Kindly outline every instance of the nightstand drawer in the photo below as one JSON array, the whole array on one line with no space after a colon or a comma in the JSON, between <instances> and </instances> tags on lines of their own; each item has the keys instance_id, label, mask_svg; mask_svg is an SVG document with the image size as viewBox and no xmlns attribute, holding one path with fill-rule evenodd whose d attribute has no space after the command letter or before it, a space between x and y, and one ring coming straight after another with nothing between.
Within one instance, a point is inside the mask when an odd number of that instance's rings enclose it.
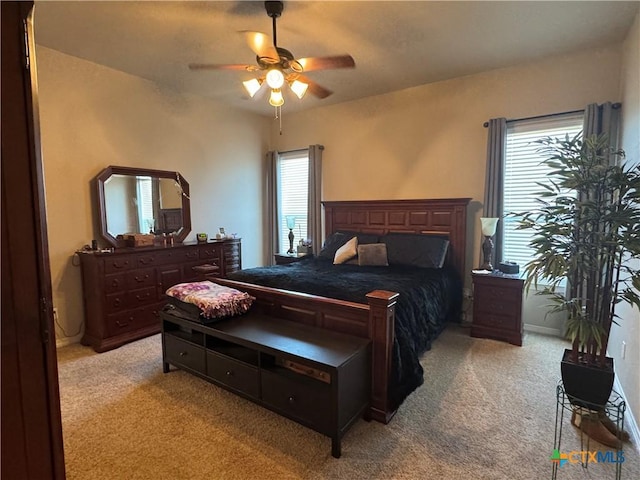
<instances>
[{"instance_id":1,"label":"nightstand drawer","mask_svg":"<svg viewBox=\"0 0 640 480\"><path fill-rule=\"evenodd\" d=\"M474 295L474 301L477 301L477 311L481 312L502 314L503 315L510 315L514 316L519 314L521 303L507 299L500 300L500 299L487 300L480 295Z\"/></svg>"},{"instance_id":2,"label":"nightstand drawer","mask_svg":"<svg viewBox=\"0 0 640 480\"><path fill-rule=\"evenodd\" d=\"M515 288L507 286L500 286L476 284L476 288L479 292L483 300L487 302L519 302L520 296L521 298L522 289L516 284Z\"/></svg>"},{"instance_id":3,"label":"nightstand drawer","mask_svg":"<svg viewBox=\"0 0 640 480\"><path fill-rule=\"evenodd\" d=\"M474 319L474 325L489 327L504 330L509 330L518 331L519 327L517 320L514 316L505 315L501 315L497 313L492 313L480 312Z\"/></svg>"}]
</instances>

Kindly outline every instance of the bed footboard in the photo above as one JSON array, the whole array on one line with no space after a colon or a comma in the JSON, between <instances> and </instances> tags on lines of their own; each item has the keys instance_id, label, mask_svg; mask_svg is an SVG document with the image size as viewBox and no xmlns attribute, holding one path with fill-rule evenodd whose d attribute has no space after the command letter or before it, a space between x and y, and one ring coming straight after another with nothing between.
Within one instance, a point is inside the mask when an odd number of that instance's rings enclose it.
<instances>
[{"instance_id":1,"label":"bed footboard","mask_svg":"<svg viewBox=\"0 0 640 480\"><path fill-rule=\"evenodd\" d=\"M394 340L395 305L399 294L378 289L367 294L368 301L367 305L263 286L220 278L214 278L216 283L247 292L256 298L255 306L270 315L342 333L370 339L372 343L372 391L370 413L370 418L386 424L395 414L389 403L387 394L392 364L392 351Z\"/></svg>"}]
</instances>

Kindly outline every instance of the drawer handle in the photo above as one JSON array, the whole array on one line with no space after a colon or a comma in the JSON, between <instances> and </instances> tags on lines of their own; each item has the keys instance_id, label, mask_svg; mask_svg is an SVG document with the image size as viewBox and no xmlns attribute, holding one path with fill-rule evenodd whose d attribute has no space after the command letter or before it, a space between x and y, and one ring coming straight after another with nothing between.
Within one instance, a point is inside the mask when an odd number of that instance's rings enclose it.
<instances>
[{"instance_id":1,"label":"drawer handle","mask_svg":"<svg viewBox=\"0 0 640 480\"><path fill-rule=\"evenodd\" d=\"M113 302L113 305L116 307L120 306L121 304L122 303L120 298L116 298Z\"/></svg>"},{"instance_id":2,"label":"drawer handle","mask_svg":"<svg viewBox=\"0 0 640 480\"><path fill-rule=\"evenodd\" d=\"M153 258L148 259L142 258L139 259L140 263L146 265L153 263Z\"/></svg>"},{"instance_id":3,"label":"drawer handle","mask_svg":"<svg viewBox=\"0 0 640 480\"><path fill-rule=\"evenodd\" d=\"M295 402L295 396L291 395L290 397L289 395L288 401L290 404L294 404Z\"/></svg>"},{"instance_id":4,"label":"drawer handle","mask_svg":"<svg viewBox=\"0 0 640 480\"><path fill-rule=\"evenodd\" d=\"M112 279L112 283L111 286L115 288L117 288L119 285L119 281L118 279L114 279L113 281Z\"/></svg>"},{"instance_id":5,"label":"drawer handle","mask_svg":"<svg viewBox=\"0 0 640 480\"><path fill-rule=\"evenodd\" d=\"M151 294L147 293L143 295L136 295L136 299L139 301L141 301L147 298L149 298L150 295Z\"/></svg>"},{"instance_id":6,"label":"drawer handle","mask_svg":"<svg viewBox=\"0 0 640 480\"><path fill-rule=\"evenodd\" d=\"M116 262L113 262L112 265L115 269L119 269L124 268L128 265L128 261L126 261L121 264Z\"/></svg>"},{"instance_id":7,"label":"drawer handle","mask_svg":"<svg viewBox=\"0 0 640 480\"><path fill-rule=\"evenodd\" d=\"M118 320L116 320L116 325L119 327L125 327L129 325L129 322L122 322ZM129 321L133 321L133 317L131 317L130 316Z\"/></svg>"},{"instance_id":8,"label":"drawer handle","mask_svg":"<svg viewBox=\"0 0 640 480\"><path fill-rule=\"evenodd\" d=\"M230 377L234 376L234 372L230 370L228 370L227 372L226 370L226 375Z\"/></svg>"},{"instance_id":9,"label":"drawer handle","mask_svg":"<svg viewBox=\"0 0 640 480\"><path fill-rule=\"evenodd\" d=\"M179 354L182 358L183 357L187 356L187 352L185 351L181 351L183 352L179 352Z\"/></svg>"},{"instance_id":10,"label":"drawer handle","mask_svg":"<svg viewBox=\"0 0 640 480\"><path fill-rule=\"evenodd\" d=\"M135 276L135 280L139 283L141 283L148 279L149 277L149 275L147 274L143 277Z\"/></svg>"}]
</instances>

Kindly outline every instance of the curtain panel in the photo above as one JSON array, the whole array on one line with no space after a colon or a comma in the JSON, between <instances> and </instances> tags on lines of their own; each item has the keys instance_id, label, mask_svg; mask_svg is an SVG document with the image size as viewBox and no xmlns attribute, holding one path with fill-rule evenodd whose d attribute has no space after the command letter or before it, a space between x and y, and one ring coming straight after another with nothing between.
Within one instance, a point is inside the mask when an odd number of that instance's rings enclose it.
<instances>
[{"instance_id":1,"label":"curtain panel","mask_svg":"<svg viewBox=\"0 0 640 480\"><path fill-rule=\"evenodd\" d=\"M584 116L583 139L593 135L607 134L611 145L614 149L618 149L620 144L621 103L606 102L600 105L594 103L586 106ZM613 157L612 161L620 161L619 157Z\"/></svg>"},{"instance_id":2,"label":"curtain panel","mask_svg":"<svg viewBox=\"0 0 640 480\"><path fill-rule=\"evenodd\" d=\"M308 195L308 216L307 223L308 227L307 238L311 239L312 243L312 250L316 256L319 253L322 246L323 237L322 234L322 207L321 203L322 197L322 154L325 147L321 145L309 145L309 172Z\"/></svg>"},{"instance_id":3,"label":"curtain panel","mask_svg":"<svg viewBox=\"0 0 640 480\"><path fill-rule=\"evenodd\" d=\"M500 218L499 224L493 239L494 244L492 264L496 265L502 260L503 244L503 232L502 221L504 214L504 204L503 200L504 182L504 167L506 144L506 118L496 118L488 121L488 129L487 152L485 186L483 217Z\"/></svg>"},{"instance_id":4,"label":"curtain panel","mask_svg":"<svg viewBox=\"0 0 640 480\"><path fill-rule=\"evenodd\" d=\"M279 233L278 216L277 166L278 151L269 151L266 155L267 172L266 179L266 188L265 217L267 225L266 231L269 232L267 239L267 243L266 247L268 258L266 265L271 265L275 264L275 252L277 254Z\"/></svg>"}]
</instances>

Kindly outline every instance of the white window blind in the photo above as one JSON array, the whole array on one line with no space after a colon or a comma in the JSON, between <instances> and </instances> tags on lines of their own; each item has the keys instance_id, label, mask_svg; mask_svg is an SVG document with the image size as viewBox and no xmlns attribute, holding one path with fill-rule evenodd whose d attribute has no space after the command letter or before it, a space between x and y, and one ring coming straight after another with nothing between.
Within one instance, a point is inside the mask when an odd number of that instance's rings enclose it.
<instances>
[{"instance_id":1,"label":"white window blind","mask_svg":"<svg viewBox=\"0 0 640 480\"><path fill-rule=\"evenodd\" d=\"M583 112L527 120L507 122L504 180L504 214L512 212L527 212L537 208L536 196L543 188L537 183L549 183L551 169L545 165L540 165L544 158L537 150L542 146L535 141L545 137L565 138L567 134L571 139L583 129ZM503 261L516 262L522 267L532 259L532 251L528 245L532 232L525 230L516 230L517 218L505 216L502 223L503 233Z\"/></svg>"},{"instance_id":2,"label":"white window blind","mask_svg":"<svg viewBox=\"0 0 640 480\"><path fill-rule=\"evenodd\" d=\"M307 149L289 152L281 152L278 157L277 167L278 175L278 200L279 252L284 253L290 248L286 216L295 216L294 239L294 252L300 239L306 239L307 233L308 189L309 174L308 169L309 159Z\"/></svg>"}]
</instances>

